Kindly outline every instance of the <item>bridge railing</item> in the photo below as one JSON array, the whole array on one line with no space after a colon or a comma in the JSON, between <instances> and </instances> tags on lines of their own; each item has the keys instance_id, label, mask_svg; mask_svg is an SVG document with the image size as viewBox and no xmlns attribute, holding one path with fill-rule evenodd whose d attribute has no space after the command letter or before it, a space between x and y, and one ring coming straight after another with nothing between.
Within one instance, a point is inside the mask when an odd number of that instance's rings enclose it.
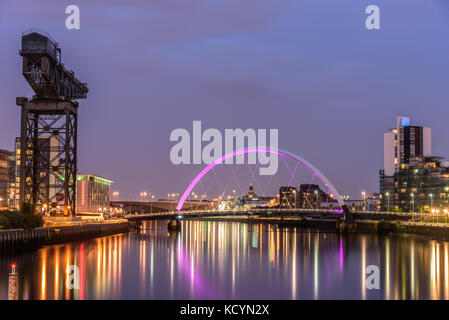
<instances>
[{"instance_id":1,"label":"bridge railing","mask_svg":"<svg viewBox=\"0 0 449 320\"><path fill-rule=\"evenodd\" d=\"M281 208L253 208L255 209L239 210L220 210L216 209L202 210L183 210L182 212L174 211L170 211L147 213L128 214L124 218L129 218L139 216L153 217L162 216L185 216L203 214L215 214L219 215L236 214L242 214L265 213L271 212L276 213L312 213L337 214L341 214L341 210L329 209L293 209L289 208L285 209ZM402 216L425 217L430 215L429 213L407 212L378 211L350 211L354 214L386 215L397 216Z\"/></svg>"},{"instance_id":2,"label":"bridge railing","mask_svg":"<svg viewBox=\"0 0 449 320\"><path fill-rule=\"evenodd\" d=\"M219 215L236 214L242 214L265 213L271 211L274 213L312 213L337 214L341 214L340 210L328 209L289 209L267 208L254 208L256 209L242 210L220 210L216 209L204 210L183 210L181 213L177 211L170 211L149 213L139 214L129 214L124 217L128 218L140 216L154 217L161 216L185 216L203 214L215 214ZM428 213L397 212L385 211L350 211L354 214L381 215L402 216L425 217L429 215Z\"/></svg>"}]
</instances>

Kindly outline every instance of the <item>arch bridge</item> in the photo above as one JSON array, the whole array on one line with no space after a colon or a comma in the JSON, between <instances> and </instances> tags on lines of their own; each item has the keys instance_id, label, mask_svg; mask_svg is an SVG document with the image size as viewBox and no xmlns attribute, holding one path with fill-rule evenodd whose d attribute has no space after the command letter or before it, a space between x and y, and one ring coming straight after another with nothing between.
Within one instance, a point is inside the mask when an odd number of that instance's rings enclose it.
<instances>
[{"instance_id":1,"label":"arch bridge","mask_svg":"<svg viewBox=\"0 0 449 320\"><path fill-rule=\"evenodd\" d=\"M251 153L271 153L284 158L292 160L305 168L312 173L314 177L318 178L332 194L340 207L340 211L338 213L342 214L344 220L350 223L353 221L353 216L337 189L325 175L312 164L298 155L284 150L280 150L273 148L248 148L229 153L217 159L207 166L198 174L195 177L190 183L184 192L176 208L176 209L181 217L184 213L183 208L185 202L191 193L194 187L200 182L203 177L217 166L217 165L224 164L227 159Z\"/></svg>"}]
</instances>

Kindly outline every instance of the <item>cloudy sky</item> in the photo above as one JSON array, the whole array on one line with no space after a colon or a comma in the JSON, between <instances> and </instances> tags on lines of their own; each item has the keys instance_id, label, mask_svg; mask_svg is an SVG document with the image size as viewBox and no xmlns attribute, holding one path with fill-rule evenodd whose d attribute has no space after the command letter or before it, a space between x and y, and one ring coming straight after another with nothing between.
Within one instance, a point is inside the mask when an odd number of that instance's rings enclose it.
<instances>
[{"instance_id":1,"label":"cloudy sky","mask_svg":"<svg viewBox=\"0 0 449 320\"><path fill-rule=\"evenodd\" d=\"M32 91L21 75L20 38L23 31L35 27L47 31L61 45L63 62L90 88L88 99L80 101L79 120L79 172L95 173L115 180L114 189L119 190L123 198L135 198L142 189L162 197L169 192L182 192L202 166L175 166L169 161L170 132L177 127L191 130L193 120L201 120L204 128L269 128L279 129L279 147L302 156L324 172L342 193L360 197L361 190L378 191L378 171L383 165L383 132L393 126L397 115L411 116L412 123L433 127L433 154L449 157L449 87L449 5L443 0L176 0L106 0L100 1L0 0L0 149L11 149L20 127L20 109L15 104L15 96L32 96ZM365 7L376 3L381 9L381 30L366 30L365 25ZM65 7L71 4L77 4L81 11L81 29L69 31L65 27Z\"/></svg>"}]
</instances>

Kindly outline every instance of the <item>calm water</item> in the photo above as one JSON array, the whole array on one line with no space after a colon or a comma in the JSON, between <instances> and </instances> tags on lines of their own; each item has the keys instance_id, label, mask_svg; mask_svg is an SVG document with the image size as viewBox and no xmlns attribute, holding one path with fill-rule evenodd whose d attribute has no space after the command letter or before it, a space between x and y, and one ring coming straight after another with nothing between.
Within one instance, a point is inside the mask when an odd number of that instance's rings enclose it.
<instances>
[{"instance_id":1,"label":"calm water","mask_svg":"<svg viewBox=\"0 0 449 320\"><path fill-rule=\"evenodd\" d=\"M182 232L169 234L166 229L167 221L151 221L144 224L145 231L141 234L126 234L73 243L45 247L34 252L12 257L0 256L0 299L7 299L9 265L16 262L20 278L19 293L21 299L449 299L449 243L412 237L360 235L354 236L341 236L330 233L309 233L298 230L279 230L271 226L253 225L238 223L183 221ZM365 267L374 264L380 267L380 290L365 290ZM65 268L69 265L78 265L80 272L80 290L68 290L65 285L66 279Z\"/></svg>"}]
</instances>

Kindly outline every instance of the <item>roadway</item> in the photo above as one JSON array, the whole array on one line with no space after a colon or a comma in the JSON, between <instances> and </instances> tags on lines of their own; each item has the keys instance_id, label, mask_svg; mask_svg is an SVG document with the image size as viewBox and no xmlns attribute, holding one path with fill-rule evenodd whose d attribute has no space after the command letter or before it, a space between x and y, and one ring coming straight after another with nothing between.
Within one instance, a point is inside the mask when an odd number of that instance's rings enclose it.
<instances>
[{"instance_id":1,"label":"roadway","mask_svg":"<svg viewBox=\"0 0 449 320\"><path fill-rule=\"evenodd\" d=\"M123 217L129 220L142 220L163 219L184 218L230 216L249 215L270 216L297 217L306 217L319 218L338 219L342 218L342 214L339 210L319 209L288 209L266 208L256 208L258 209L244 210L227 210L221 211L214 209L188 211L184 209L181 213L173 210L172 211L136 214L128 214ZM381 212L382 211L351 211L355 220L384 220L419 221L427 217L427 214L415 213Z\"/></svg>"}]
</instances>

